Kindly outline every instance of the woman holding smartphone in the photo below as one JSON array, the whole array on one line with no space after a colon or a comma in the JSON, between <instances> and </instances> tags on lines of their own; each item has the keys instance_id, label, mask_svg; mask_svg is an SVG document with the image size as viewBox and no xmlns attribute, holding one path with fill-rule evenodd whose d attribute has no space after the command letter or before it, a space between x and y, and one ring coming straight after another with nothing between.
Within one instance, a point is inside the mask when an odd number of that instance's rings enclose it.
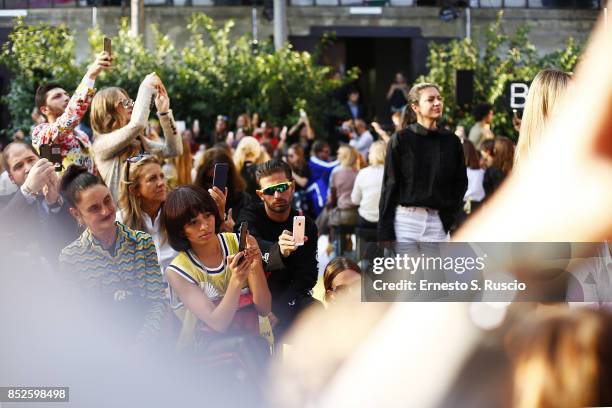
<instances>
[{"instance_id":1,"label":"woman holding smartphone","mask_svg":"<svg viewBox=\"0 0 612 408\"><path fill-rule=\"evenodd\" d=\"M268 316L271 310L271 296L263 270L261 254L256 239L247 235L245 251L239 251L239 240L236 233L220 233L221 218L216 203L207 191L195 186L182 186L169 194L162 210L162 226L167 231L170 244L179 254L166 269L165 274L170 287L172 304L183 323L179 345L181 347L192 345L205 347L221 333L260 336L259 316Z\"/></svg>"},{"instance_id":2,"label":"woman holding smartphone","mask_svg":"<svg viewBox=\"0 0 612 408\"><path fill-rule=\"evenodd\" d=\"M379 241L424 242L435 242L449 240L448 232L453 224L455 215L462 206L464 196L467 186L467 179L462 145L458 137L443 129L438 128L438 122L443 113L443 102L437 85L429 83L423 83L413 86L409 93L408 105L405 110L403 130L393 135L387 150L380 204L380 217L378 225Z\"/></svg>"},{"instance_id":3,"label":"woman holding smartphone","mask_svg":"<svg viewBox=\"0 0 612 408\"><path fill-rule=\"evenodd\" d=\"M170 100L163 84L157 74L153 73L146 76L139 88L136 101L132 101L124 89L116 87L104 88L97 93L92 102L91 113L91 124L95 137L93 149L96 166L115 200L119 198L120 180L124 180L125 164L127 158L146 152L167 158L181 155L183 150L182 140L178 132L170 107ZM157 113L164 135L165 142L161 143L150 140L145 135L152 100L154 100Z\"/></svg>"}]
</instances>

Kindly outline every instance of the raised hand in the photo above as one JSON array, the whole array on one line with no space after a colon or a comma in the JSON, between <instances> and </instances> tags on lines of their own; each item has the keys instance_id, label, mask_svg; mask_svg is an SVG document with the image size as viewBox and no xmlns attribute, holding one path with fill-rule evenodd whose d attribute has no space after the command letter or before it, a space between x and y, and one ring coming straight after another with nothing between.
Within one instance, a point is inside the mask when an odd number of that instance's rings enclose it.
<instances>
[{"instance_id":1,"label":"raised hand","mask_svg":"<svg viewBox=\"0 0 612 408\"><path fill-rule=\"evenodd\" d=\"M225 193L223 193L218 187L214 186L207 190L217 205L221 219L225 219L225 209L227 197L227 188L225 188Z\"/></svg>"},{"instance_id":2,"label":"raised hand","mask_svg":"<svg viewBox=\"0 0 612 408\"><path fill-rule=\"evenodd\" d=\"M93 64L88 67L87 76L93 80L95 80L97 77L103 70L108 69L112 66L112 58L105 50L97 55L95 60Z\"/></svg>"},{"instance_id":3,"label":"raised hand","mask_svg":"<svg viewBox=\"0 0 612 408\"><path fill-rule=\"evenodd\" d=\"M42 158L35 163L29 171L24 184L24 188L32 193L37 194L46 186L55 174L55 165L46 159Z\"/></svg>"},{"instance_id":4,"label":"raised hand","mask_svg":"<svg viewBox=\"0 0 612 408\"><path fill-rule=\"evenodd\" d=\"M169 111L170 107L170 102L168 94L166 89L160 79L157 88L158 92L155 101L156 108L159 113L165 113Z\"/></svg>"}]
</instances>

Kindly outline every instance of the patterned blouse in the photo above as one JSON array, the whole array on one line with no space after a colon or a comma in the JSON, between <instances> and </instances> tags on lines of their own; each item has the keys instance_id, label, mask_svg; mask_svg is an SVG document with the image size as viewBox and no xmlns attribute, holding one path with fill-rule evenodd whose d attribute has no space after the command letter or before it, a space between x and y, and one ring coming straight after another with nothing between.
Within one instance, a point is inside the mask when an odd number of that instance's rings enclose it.
<instances>
[{"instance_id":1,"label":"patterned blouse","mask_svg":"<svg viewBox=\"0 0 612 408\"><path fill-rule=\"evenodd\" d=\"M91 144L89 138L85 133L76 128L85 114L90 104L94 94L93 81L85 77L71 98L63 114L53 123L42 123L36 126L32 132L32 144L38 150L40 150L40 145L54 143L60 145L64 171L71 164L76 164L86 167L91 173L95 172L94 162L90 154Z\"/></svg>"},{"instance_id":2,"label":"patterned blouse","mask_svg":"<svg viewBox=\"0 0 612 408\"><path fill-rule=\"evenodd\" d=\"M131 229L117 221L117 236L114 248L110 251L104 248L88 229L75 241L62 250L60 257L61 269L86 292L95 296L103 302L109 303L132 315L141 315L143 323L142 327L136 328L139 340L147 342L157 337L167 311L166 288L161 276L154 242L149 234Z\"/></svg>"}]
</instances>

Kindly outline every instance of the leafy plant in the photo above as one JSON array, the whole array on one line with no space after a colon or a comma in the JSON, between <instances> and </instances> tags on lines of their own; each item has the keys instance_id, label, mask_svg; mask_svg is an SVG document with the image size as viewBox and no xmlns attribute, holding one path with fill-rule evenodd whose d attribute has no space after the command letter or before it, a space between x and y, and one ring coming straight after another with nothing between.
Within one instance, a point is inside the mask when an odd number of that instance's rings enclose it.
<instances>
[{"instance_id":1,"label":"leafy plant","mask_svg":"<svg viewBox=\"0 0 612 408\"><path fill-rule=\"evenodd\" d=\"M474 123L471 113L473 106L458 106L455 101L455 70L474 70L474 104L489 102L495 106L495 113L492 126L495 134L508 136L515 139L518 137L511 124L511 114L508 110L505 92L508 81L530 81L542 68L555 68L570 72L574 70L582 49L571 36L565 44L565 48L543 56L539 56L535 47L529 40L529 29L527 25L520 26L512 36L505 34L503 28L503 12L500 11L495 22L488 26L483 35L483 45L477 44L468 39L454 40L444 44L431 44L428 59L428 74L419 78L417 82L432 82L439 85L445 102L445 118L451 126L462 125L469 126Z\"/></svg>"},{"instance_id":2,"label":"leafy plant","mask_svg":"<svg viewBox=\"0 0 612 408\"><path fill-rule=\"evenodd\" d=\"M233 40L231 34L234 23L230 21L219 27L206 14L194 13L188 26L190 37L180 51L169 38L153 27L152 48L145 47L142 38L130 36L127 19L122 20L118 34L113 39L113 69L101 73L96 82L96 87L121 86L135 99L141 81L149 73L157 71L167 88L175 118L190 122L198 118L205 128L212 128L217 113L235 118L242 113L257 113L269 123L288 124L297 122L300 109L306 109L318 135L324 136L324 117L338 109L337 102L329 96L338 88L357 78L358 70L352 70L341 80L332 78L331 68L317 64L309 53L295 51L289 46L275 52L269 43L262 43L255 53L248 37L243 36ZM50 80L58 82L69 90L75 89L81 76L85 71L85 65L76 64L74 53L74 38L66 26L27 25L20 19L2 50L0 62L8 67L14 76L9 95L6 99L11 114L13 130L22 129L27 133L31 124L30 113L33 106L35 88L39 83ZM89 31L90 62L102 48L103 34L98 28Z\"/></svg>"},{"instance_id":3,"label":"leafy plant","mask_svg":"<svg viewBox=\"0 0 612 408\"><path fill-rule=\"evenodd\" d=\"M34 106L34 97L36 89L41 83L53 81L63 86L68 90L74 90L78 84L80 72L74 61L75 40L71 33L65 25L51 26L44 24L33 26L27 25L22 18L18 18L7 43L3 44L0 54L0 63L4 65L13 73L14 77L10 83L8 95L3 98L2 103L8 105L12 120L12 131L20 129L27 135L32 124L31 113Z\"/></svg>"}]
</instances>

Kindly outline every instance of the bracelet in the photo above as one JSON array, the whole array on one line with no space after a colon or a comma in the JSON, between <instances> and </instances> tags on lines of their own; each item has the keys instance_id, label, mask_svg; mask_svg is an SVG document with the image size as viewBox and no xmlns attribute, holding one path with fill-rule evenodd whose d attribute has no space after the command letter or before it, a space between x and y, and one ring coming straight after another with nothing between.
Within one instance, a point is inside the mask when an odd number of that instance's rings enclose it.
<instances>
[{"instance_id":1,"label":"bracelet","mask_svg":"<svg viewBox=\"0 0 612 408\"><path fill-rule=\"evenodd\" d=\"M165 112L162 112L164 113L158 112L159 117L160 116L164 116L168 115L169 111Z\"/></svg>"}]
</instances>

